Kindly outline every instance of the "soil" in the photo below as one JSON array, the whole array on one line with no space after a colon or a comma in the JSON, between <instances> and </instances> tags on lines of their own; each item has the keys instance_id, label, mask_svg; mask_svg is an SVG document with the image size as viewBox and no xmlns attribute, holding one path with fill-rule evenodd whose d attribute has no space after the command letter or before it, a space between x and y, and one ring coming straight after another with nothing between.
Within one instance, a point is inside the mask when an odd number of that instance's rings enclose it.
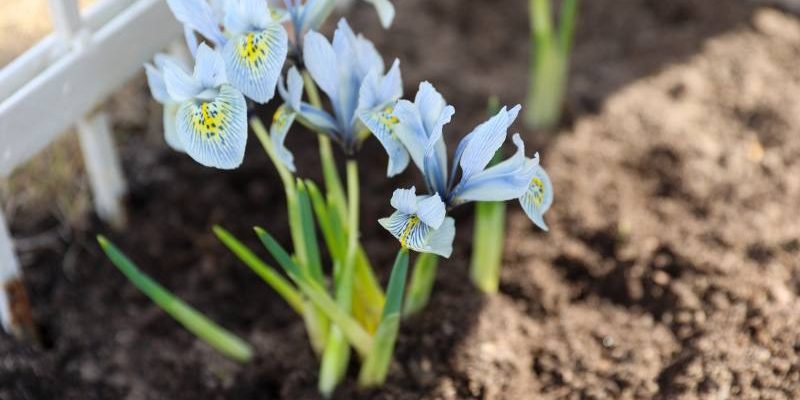
<instances>
[{"instance_id":1,"label":"soil","mask_svg":"<svg viewBox=\"0 0 800 400\"><path fill-rule=\"evenodd\" d=\"M800 399L800 221L796 217L800 196L800 21L789 14L748 1L661 0L596 0L583 2L564 122L557 135L525 133L539 151L556 188L556 203L547 216L551 232L539 232L511 202L500 294L485 297L469 284L467 271L471 237L471 209L459 209L457 245L453 257L442 264L430 306L423 314L404 322L389 380L383 389L365 392L355 389L353 371L335 399ZM87 226L65 228L49 213L16 216L11 229L29 246L22 254L25 279L44 340L43 346L21 345L0 334L0 399L316 399L316 363L299 318L214 238L209 226L219 222L257 249L250 227L263 224L288 243L283 195L277 175L252 139L244 167L227 173L204 168L158 143L160 113L140 80L112 103L118 130L128 132L122 145L123 162L130 185L128 229L118 233L96 220ZM432 80L458 110L454 122L445 128L450 146L485 116L486 97L496 93L506 105L524 101L528 55L526 2L520 0L440 1L401 0L392 30L382 32L371 8L360 4L349 18L353 26L374 40L385 56L401 58L407 94L413 94L419 80ZM106 232L149 273L177 294L254 345L257 359L246 366L231 363L191 336L132 287L103 257L92 238ZM366 248L385 281L395 245L374 221L390 212L387 201L365 200L361 226ZM419 181L415 170L389 182L383 176L386 158L373 140L362 151L363 199L388 199L393 188ZM319 179L314 137L299 132L289 137L303 175Z\"/></svg>"}]
</instances>

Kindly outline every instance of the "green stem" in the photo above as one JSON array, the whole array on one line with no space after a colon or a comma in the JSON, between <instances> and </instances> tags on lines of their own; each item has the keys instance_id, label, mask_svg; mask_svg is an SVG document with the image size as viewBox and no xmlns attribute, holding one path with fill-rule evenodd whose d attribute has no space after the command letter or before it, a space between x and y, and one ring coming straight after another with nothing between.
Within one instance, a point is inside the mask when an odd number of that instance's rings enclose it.
<instances>
[{"instance_id":1,"label":"green stem","mask_svg":"<svg viewBox=\"0 0 800 400\"><path fill-rule=\"evenodd\" d=\"M136 265L109 241L100 234L97 239L101 247L112 262L132 283L162 309L180 323L188 330L225 355L239 362L248 362L252 357L252 347L244 341L215 323L175 296L138 269Z\"/></svg>"},{"instance_id":2,"label":"green stem","mask_svg":"<svg viewBox=\"0 0 800 400\"><path fill-rule=\"evenodd\" d=\"M565 0L561 12L559 31L557 37L554 31L550 6L550 0L529 0L530 21L532 25L531 42L531 71L525 116L525 122L528 127L535 129L549 129L555 127L560 120L565 94L568 69L568 62L573 40L575 21L577 13L577 0Z\"/></svg>"},{"instance_id":3,"label":"green stem","mask_svg":"<svg viewBox=\"0 0 800 400\"><path fill-rule=\"evenodd\" d=\"M351 159L347 163L348 211L348 234L347 247L344 266L340 272L336 284L336 303L345 312L352 313L353 283L355 265L358 246L359 204L360 198L359 187L358 166L356 161ZM320 370L319 389L326 397L331 395L335 388L345 376L350 353L349 347L343 333L338 326L334 326L328 341L323 357Z\"/></svg>"},{"instance_id":4,"label":"green stem","mask_svg":"<svg viewBox=\"0 0 800 400\"><path fill-rule=\"evenodd\" d=\"M506 205L501 202L477 202L475 210L475 221L473 243L473 251L471 263L471 279L478 288L487 293L496 293L499 286L499 276L501 267L505 234L505 215Z\"/></svg>"},{"instance_id":5,"label":"green stem","mask_svg":"<svg viewBox=\"0 0 800 400\"><path fill-rule=\"evenodd\" d=\"M313 229L313 223L309 225L304 219L304 204L298 193L292 173L288 170L278 157L267 130L259 118L253 117L250 121L250 125L279 174L283 182L286 195L289 226L295 253L305 278L316 282L321 286L325 284L321 272L321 266L317 265L318 259L313 258L315 239L309 239L313 233L308 229ZM323 312L316 307L306 307L303 316L311 343L315 351L319 354L323 351L327 338L329 324Z\"/></svg>"},{"instance_id":6,"label":"green stem","mask_svg":"<svg viewBox=\"0 0 800 400\"><path fill-rule=\"evenodd\" d=\"M406 302L403 311L403 315L407 317L416 313L425 308L428 303L435 281L439 258L436 255L428 253L421 253L417 258L414 267L412 276L406 298Z\"/></svg>"}]
</instances>

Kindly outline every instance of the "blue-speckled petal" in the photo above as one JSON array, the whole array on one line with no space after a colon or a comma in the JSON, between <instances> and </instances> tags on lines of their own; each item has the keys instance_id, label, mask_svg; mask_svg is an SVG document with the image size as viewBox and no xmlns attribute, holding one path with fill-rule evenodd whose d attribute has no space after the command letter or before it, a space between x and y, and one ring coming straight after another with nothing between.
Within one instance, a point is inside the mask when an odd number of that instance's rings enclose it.
<instances>
[{"instance_id":1,"label":"blue-speckled petal","mask_svg":"<svg viewBox=\"0 0 800 400\"><path fill-rule=\"evenodd\" d=\"M207 101L189 100L182 103L177 116L177 125L179 138L186 151L194 160L203 165L223 169L235 169L242 163L247 139L247 116L246 103L243 95L229 84L221 86L216 96L211 100Z\"/></svg>"},{"instance_id":2,"label":"blue-speckled petal","mask_svg":"<svg viewBox=\"0 0 800 400\"><path fill-rule=\"evenodd\" d=\"M232 37L224 47L223 52L228 78L233 86L240 90L247 97L259 103L265 103L274 97L276 84L288 52L287 33L281 25L276 23L270 23L264 31L250 32Z\"/></svg>"},{"instance_id":3,"label":"blue-speckled petal","mask_svg":"<svg viewBox=\"0 0 800 400\"><path fill-rule=\"evenodd\" d=\"M423 222L417 215L409 214L398 211L387 218L380 219L379 223L400 241L401 246L418 252L436 254L446 258L450 256L452 252L452 245L455 233L454 220L451 218L445 218L439 229L435 230Z\"/></svg>"},{"instance_id":4,"label":"blue-speckled petal","mask_svg":"<svg viewBox=\"0 0 800 400\"><path fill-rule=\"evenodd\" d=\"M548 232L549 229L544 220L544 215L552 205L554 194L551 181L544 168L539 167L530 183L530 186L523 196L519 198L520 205L535 225Z\"/></svg>"},{"instance_id":5,"label":"blue-speckled petal","mask_svg":"<svg viewBox=\"0 0 800 400\"><path fill-rule=\"evenodd\" d=\"M368 128L379 141L387 152L389 159L387 170L387 176L391 177L403 172L410 162L410 158L407 150L399 140L393 131L397 123L397 119L393 116L391 107L380 110L370 111L362 113L360 117L361 122Z\"/></svg>"},{"instance_id":6,"label":"blue-speckled petal","mask_svg":"<svg viewBox=\"0 0 800 400\"><path fill-rule=\"evenodd\" d=\"M282 104L275 112L270 129L270 137L277 156L280 160L290 171L295 172L294 158L292 153L285 146L285 139L296 117L296 113L291 110L286 104Z\"/></svg>"}]
</instances>

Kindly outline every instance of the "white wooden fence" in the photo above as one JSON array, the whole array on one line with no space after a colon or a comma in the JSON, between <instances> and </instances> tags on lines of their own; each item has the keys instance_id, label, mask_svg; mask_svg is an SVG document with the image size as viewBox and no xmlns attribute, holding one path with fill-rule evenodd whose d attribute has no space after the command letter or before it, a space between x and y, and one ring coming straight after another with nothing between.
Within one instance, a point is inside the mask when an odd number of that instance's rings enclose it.
<instances>
[{"instance_id":1,"label":"white wooden fence","mask_svg":"<svg viewBox=\"0 0 800 400\"><path fill-rule=\"evenodd\" d=\"M181 28L170 12L164 0L101 0L81 16L76 0L49 0L54 29L52 33L0 71L0 176L7 176L17 167L35 155L60 135L74 127L78 133L85 165L90 181L95 209L100 217L111 222L119 221L124 215L119 201L126 188L111 135L110 120L101 105L111 93L143 70L142 64L181 36ZM29 310L24 294L19 293L21 278L18 260L14 253L12 240L0 207L0 321L5 330L20 337L35 331L29 325Z\"/></svg>"}]
</instances>

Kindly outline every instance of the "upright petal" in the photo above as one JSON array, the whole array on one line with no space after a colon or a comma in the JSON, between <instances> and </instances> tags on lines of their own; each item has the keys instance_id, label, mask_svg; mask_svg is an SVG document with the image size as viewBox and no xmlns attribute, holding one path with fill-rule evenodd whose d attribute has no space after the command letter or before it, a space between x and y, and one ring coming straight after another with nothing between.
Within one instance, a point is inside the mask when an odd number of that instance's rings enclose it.
<instances>
[{"instance_id":1,"label":"upright petal","mask_svg":"<svg viewBox=\"0 0 800 400\"><path fill-rule=\"evenodd\" d=\"M225 42L225 38L220 29L214 13L209 3L204 0L167 0L168 5L178 21L185 25L190 26L215 44L221 44Z\"/></svg>"},{"instance_id":2,"label":"upright petal","mask_svg":"<svg viewBox=\"0 0 800 400\"><path fill-rule=\"evenodd\" d=\"M519 198L520 204L527 215L537 226L546 231L550 230L549 229L543 218L544 214L548 211L552 204L554 196L552 184L544 168L539 167L531 181L528 189L523 196Z\"/></svg>"},{"instance_id":3,"label":"upright petal","mask_svg":"<svg viewBox=\"0 0 800 400\"><path fill-rule=\"evenodd\" d=\"M216 88L227 82L227 78L225 70L225 65L221 55L217 52L209 47L203 42L198 48L196 55L196 62L194 72L195 77L200 83L204 89L212 88Z\"/></svg>"},{"instance_id":4,"label":"upright petal","mask_svg":"<svg viewBox=\"0 0 800 400\"><path fill-rule=\"evenodd\" d=\"M339 73L338 68L337 55L334 51L332 46L323 35L313 31L310 31L305 35L303 56L306 67L313 79L323 92L327 94L329 98L333 99L337 98L337 90L339 82Z\"/></svg>"},{"instance_id":5,"label":"upright petal","mask_svg":"<svg viewBox=\"0 0 800 400\"><path fill-rule=\"evenodd\" d=\"M294 160L293 154L285 147L285 139L296 117L296 113L289 108L286 104L279 106L274 115L270 130L270 137L278 157L281 161L290 171L295 172L296 170L293 160Z\"/></svg>"},{"instance_id":6,"label":"upright petal","mask_svg":"<svg viewBox=\"0 0 800 400\"><path fill-rule=\"evenodd\" d=\"M335 5L335 0L309 0L303 5L301 23L296 29L301 29L299 31L318 30L324 20L327 19L333 10Z\"/></svg>"},{"instance_id":7,"label":"upright petal","mask_svg":"<svg viewBox=\"0 0 800 400\"><path fill-rule=\"evenodd\" d=\"M388 0L364 0L370 3L375 7L381 21L381 23L384 29L390 27L392 23L395 16L395 10L393 4Z\"/></svg>"},{"instance_id":8,"label":"upright petal","mask_svg":"<svg viewBox=\"0 0 800 400\"><path fill-rule=\"evenodd\" d=\"M148 63L144 65L148 84L151 94L155 100L162 104L171 101L170 97L167 91L163 76L160 70Z\"/></svg>"},{"instance_id":9,"label":"upright petal","mask_svg":"<svg viewBox=\"0 0 800 400\"><path fill-rule=\"evenodd\" d=\"M218 94L213 100L200 102L193 100L186 101L181 104L177 117L177 125L180 141L184 146L186 151L194 160L203 165L223 169L233 169L239 166L243 160L247 137L247 111L244 96L230 85L225 84L220 89Z\"/></svg>"},{"instance_id":10,"label":"upright petal","mask_svg":"<svg viewBox=\"0 0 800 400\"><path fill-rule=\"evenodd\" d=\"M422 222L434 229L438 229L444 220L446 212L445 205L438 193L418 201L418 207L417 214Z\"/></svg>"},{"instance_id":11,"label":"upright petal","mask_svg":"<svg viewBox=\"0 0 800 400\"><path fill-rule=\"evenodd\" d=\"M518 134L514 134L513 140L518 150L513 156L498 164L480 172L462 179L452 192L450 201L455 205L470 201L504 201L518 198L524 194L538 167L538 157L531 159L524 157L524 144Z\"/></svg>"},{"instance_id":12,"label":"upright petal","mask_svg":"<svg viewBox=\"0 0 800 400\"><path fill-rule=\"evenodd\" d=\"M465 137L466 142L460 162L463 174L461 179L468 179L474 174L482 170L486 167L502 144L506 140L508 128L516 118L521 107L518 105L507 111L505 107L494 116L487 121L481 124Z\"/></svg>"},{"instance_id":13,"label":"upright petal","mask_svg":"<svg viewBox=\"0 0 800 400\"><path fill-rule=\"evenodd\" d=\"M395 105L393 111L393 116L398 119L398 123L395 127L394 132L410 154L411 158L417 166L420 171L424 173L424 160L428 142L428 136L425 131L424 127L418 107L413 103L407 100L401 99Z\"/></svg>"},{"instance_id":14,"label":"upright petal","mask_svg":"<svg viewBox=\"0 0 800 400\"><path fill-rule=\"evenodd\" d=\"M172 100L178 102L183 102L196 96L202 92L204 88L200 82L176 64L167 62L162 69L165 84L167 92Z\"/></svg>"},{"instance_id":15,"label":"upright petal","mask_svg":"<svg viewBox=\"0 0 800 400\"><path fill-rule=\"evenodd\" d=\"M226 68L230 82L246 96L259 103L267 103L274 95L275 87L288 51L288 39L286 31L280 24L270 22L264 30L237 35L227 42L223 50Z\"/></svg>"},{"instance_id":16,"label":"upright petal","mask_svg":"<svg viewBox=\"0 0 800 400\"><path fill-rule=\"evenodd\" d=\"M409 189L396 189L393 193L390 203L392 207L401 212L407 214L415 214L417 211L417 201L416 190L413 186Z\"/></svg>"},{"instance_id":17,"label":"upright petal","mask_svg":"<svg viewBox=\"0 0 800 400\"><path fill-rule=\"evenodd\" d=\"M296 67L293 66L288 72L287 76L288 88L287 95L288 99L285 99L294 110L299 111L301 106L304 83L302 78Z\"/></svg>"}]
</instances>

